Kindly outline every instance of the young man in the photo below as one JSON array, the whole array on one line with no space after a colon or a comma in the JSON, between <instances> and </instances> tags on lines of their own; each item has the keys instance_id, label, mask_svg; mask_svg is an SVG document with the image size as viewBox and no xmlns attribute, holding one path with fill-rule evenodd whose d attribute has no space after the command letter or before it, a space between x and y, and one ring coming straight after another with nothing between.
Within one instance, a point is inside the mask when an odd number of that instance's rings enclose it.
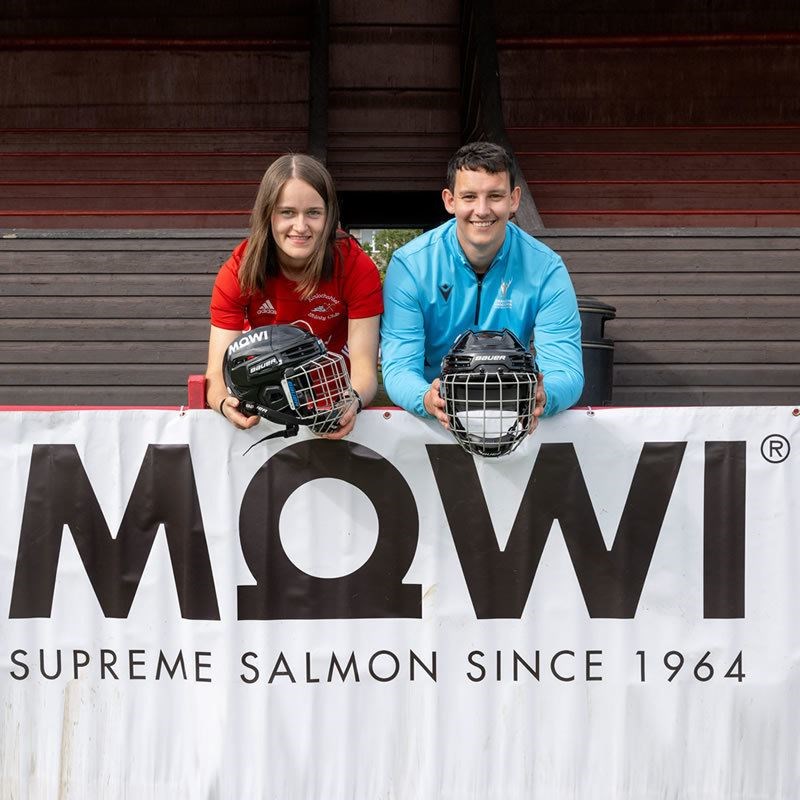
<instances>
[{"instance_id":1,"label":"young man","mask_svg":"<svg viewBox=\"0 0 800 800\"><path fill-rule=\"evenodd\" d=\"M575 404L583 388L580 320L574 290L563 262L557 254L510 222L520 203L521 189L516 185L511 157L501 146L478 141L458 149L448 165L448 186L442 193L445 208L455 218L398 249L390 261L384 286L384 314L382 320L382 369L385 388L393 402L420 416L437 418L446 428L447 419L439 389L440 364L456 337L467 330L499 330L507 327L526 343L534 336L538 364L541 371L535 417L552 415Z\"/></svg>"}]
</instances>

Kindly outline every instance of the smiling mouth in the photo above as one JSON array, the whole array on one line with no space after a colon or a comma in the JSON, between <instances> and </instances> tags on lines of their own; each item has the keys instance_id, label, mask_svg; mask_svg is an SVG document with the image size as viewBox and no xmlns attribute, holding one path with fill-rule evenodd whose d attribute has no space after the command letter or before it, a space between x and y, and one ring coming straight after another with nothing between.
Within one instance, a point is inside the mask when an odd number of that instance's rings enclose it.
<instances>
[{"instance_id":1,"label":"smiling mouth","mask_svg":"<svg viewBox=\"0 0 800 800\"><path fill-rule=\"evenodd\" d=\"M496 222L496 220L471 220L470 223L474 226L480 228L488 228Z\"/></svg>"}]
</instances>

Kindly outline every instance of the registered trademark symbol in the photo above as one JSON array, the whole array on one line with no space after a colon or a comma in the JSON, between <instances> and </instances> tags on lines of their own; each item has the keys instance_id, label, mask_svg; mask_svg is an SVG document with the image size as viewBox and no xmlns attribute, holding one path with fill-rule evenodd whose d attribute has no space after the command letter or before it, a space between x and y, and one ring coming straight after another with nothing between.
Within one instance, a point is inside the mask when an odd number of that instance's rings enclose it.
<instances>
[{"instance_id":1,"label":"registered trademark symbol","mask_svg":"<svg viewBox=\"0 0 800 800\"><path fill-rule=\"evenodd\" d=\"M761 444L761 453L763 458L767 461L774 464L781 463L787 459L791 450L790 444L787 438L779 434L772 434L764 438Z\"/></svg>"}]
</instances>

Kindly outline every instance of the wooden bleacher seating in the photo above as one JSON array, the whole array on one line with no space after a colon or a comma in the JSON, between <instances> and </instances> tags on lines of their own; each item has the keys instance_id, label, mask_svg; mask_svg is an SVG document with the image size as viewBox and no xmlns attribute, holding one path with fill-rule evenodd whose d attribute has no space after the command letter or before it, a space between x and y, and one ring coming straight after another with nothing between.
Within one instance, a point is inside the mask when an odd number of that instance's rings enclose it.
<instances>
[{"instance_id":1,"label":"wooden bleacher seating","mask_svg":"<svg viewBox=\"0 0 800 800\"><path fill-rule=\"evenodd\" d=\"M514 148L546 228L716 227L751 228L800 226L800 125L731 125L727 126L598 127L510 128L509 132Z\"/></svg>"},{"instance_id":2,"label":"wooden bleacher seating","mask_svg":"<svg viewBox=\"0 0 800 800\"><path fill-rule=\"evenodd\" d=\"M282 152L306 149L306 129L255 130L116 130L69 131L13 130L0 138L0 230L28 229L235 228L246 226L261 176L269 164Z\"/></svg>"}]
</instances>

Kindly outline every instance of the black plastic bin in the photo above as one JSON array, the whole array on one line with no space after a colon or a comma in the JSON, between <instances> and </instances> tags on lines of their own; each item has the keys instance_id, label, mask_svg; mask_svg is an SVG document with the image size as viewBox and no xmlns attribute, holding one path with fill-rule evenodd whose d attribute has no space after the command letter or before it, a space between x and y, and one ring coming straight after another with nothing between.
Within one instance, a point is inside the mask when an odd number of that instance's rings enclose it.
<instances>
[{"instance_id":1,"label":"black plastic bin","mask_svg":"<svg viewBox=\"0 0 800 800\"><path fill-rule=\"evenodd\" d=\"M591 297L577 296L582 329L582 351L584 375L584 388L576 406L603 406L610 405L612 401L614 353L614 341L604 336L604 327L606 322L616 317L616 308Z\"/></svg>"}]
</instances>

